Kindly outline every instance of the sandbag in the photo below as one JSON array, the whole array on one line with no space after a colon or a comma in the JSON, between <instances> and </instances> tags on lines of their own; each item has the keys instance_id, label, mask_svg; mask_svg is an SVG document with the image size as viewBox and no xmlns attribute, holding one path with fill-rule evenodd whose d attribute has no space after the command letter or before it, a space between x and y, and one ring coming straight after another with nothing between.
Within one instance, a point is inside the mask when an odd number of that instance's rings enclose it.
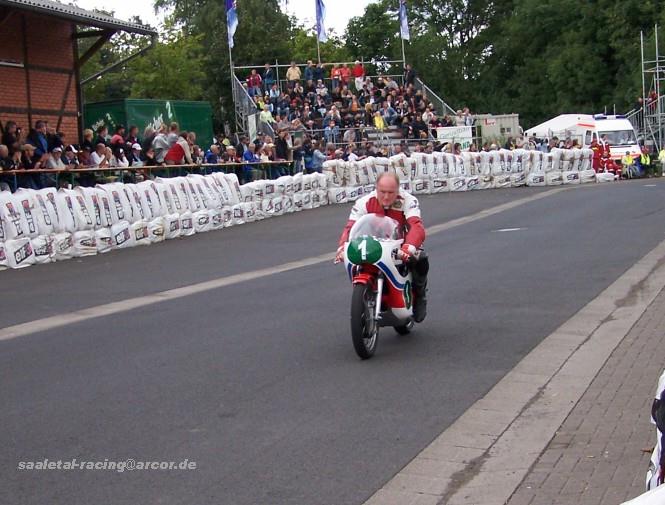
<instances>
[{"instance_id":1,"label":"sandbag","mask_svg":"<svg viewBox=\"0 0 665 505\"><path fill-rule=\"evenodd\" d=\"M72 234L73 252L73 257L82 257L96 255L97 253L96 235L94 230L81 230Z\"/></svg>"},{"instance_id":2,"label":"sandbag","mask_svg":"<svg viewBox=\"0 0 665 505\"><path fill-rule=\"evenodd\" d=\"M164 217L156 217L148 223L148 233L149 239L151 243L156 243L161 242L165 240L165 221Z\"/></svg>"},{"instance_id":3,"label":"sandbag","mask_svg":"<svg viewBox=\"0 0 665 505\"><path fill-rule=\"evenodd\" d=\"M7 263L8 267L15 269L22 268L35 264L35 256L29 236L6 241L4 246L6 251Z\"/></svg>"},{"instance_id":4,"label":"sandbag","mask_svg":"<svg viewBox=\"0 0 665 505\"><path fill-rule=\"evenodd\" d=\"M195 232L193 216L191 211L187 211L181 214L181 236L192 236Z\"/></svg>"},{"instance_id":5,"label":"sandbag","mask_svg":"<svg viewBox=\"0 0 665 505\"><path fill-rule=\"evenodd\" d=\"M467 191L467 182L466 177L460 176L449 177L449 187L451 192L456 192Z\"/></svg>"},{"instance_id":6,"label":"sandbag","mask_svg":"<svg viewBox=\"0 0 665 505\"><path fill-rule=\"evenodd\" d=\"M411 181L411 186L414 194L431 194L430 178L424 179L418 179Z\"/></svg>"},{"instance_id":7,"label":"sandbag","mask_svg":"<svg viewBox=\"0 0 665 505\"><path fill-rule=\"evenodd\" d=\"M45 264L54 261L54 240L52 235L41 235L31 239L31 244L35 257L35 264Z\"/></svg>"},{"instance_id":8,"label":"sandbag","mask_svg":"<svg viewBox=\"0 0 665 505\"><path fill-rule=\"evenodd\" d=\"M563 184L567 185L576 184L580 184L580 176L578 171L574 170L568 171L562 171Z\"/></svg>"},{"instance_id":9,"label":"sandbag","mask_svg":"<svg viewBox=\"0 0 665 505\"><path fill-rule=\"evenodd\" d=\"M343 204L348 202L347 189L345 188L332 187L328 189L328 196L330 204Z\"/></svg>"},{"instance_id":10,"label":"sandbag","mask_svg":"<svg viewBox=\"0 0 665 505\"><path fill-rule=\"evenodd\" d=\"M561 170L553 170L546 173L546 183L548 186L563 185L563 178Z\"/></svg>"},{"instance_id":11,"label":"sandbag","mask_svg":"<svg viewBox=\"0 0 665 505\"><path fill-rule=\"evenodd\" d=\"M35 191L33 196L37 209L36 216L40 235L49 235L60 231L59 227L57 207L55 201L55 191L52 189L52 196L51 200L48 196L48 192L41 190L39 191Z\"/></svg>"},{"instance_id":12,"label":"sandbag","mask_svg":"<svg viewBox=\"0 0 665 505\"><path fill-rule=\"evenodd\" d=\"M4 270L8 268L8 261L5 247L4 242L0 242L0 271Z\"/></svg>"},{"instance_id":13,"label":"sandbag","mask_svg":"<svg viewBox=\"0 0 665 505\"><path fill-rule=\"evenodd\" d=\"M600 172L596 174L596 181L600 183L603 182L613 182L618 179L616 175L615 177L615 174L608 172Z\"/></svg>"},{"instance_id":14,"label":"sandbag","mask_svg":"<svg viewBox=\"0 0 665 505\"><path fill-rule=\"evenodd\" d=\"M588 170L583 170L579 172L580 178L580 183L583 184L588 183L592 183L596 181L596 172L592 169L586 169Z\"/></svg>"},{"instance_id":15,"label":"sandbag","mask_svg":"<svg viewBox=\"0 0 665 505\"><path fill-rule=\"evenodd\" d=\"M133 235L130 228L130 223L124 220L118 222L111 226L111 233L113 244L113 248L118 249L122 249L136 246Z\"/></svg>"},{"instance_id":16,"label":"sandbag","mask_svg":"<svg viewBox=\"0 0 665 505\"><path fill-rule=\"evenodd\" d=\"M532 172L527 175L526 185L532 187L541 187L546 185L545 174L544 172Z\"/></svg>"},{"instance_id":17,"label":"sandbag","mask_svg":"<svg viewBox=\"0 0 665 505\"><path fill-rule=\"evenodd\" d=\"M245 213L243 204L237 204L232 207L233 217L233 225L240 225L245 223Z\"/></svg>"},{"instance_id":18,"label":"sandbag","mask_svg":"<svg viewBox=\"0 0 665 505\"><path fill-rule=\"evenodd\" d=\"M52 236L53 238L54 259L57 261L67 260L73 257L73 243L72 234L67 232L63 232L61 233L57 233Z\"/></svg>"},{"instance_id":19,"label":"sandbag","mask_svg":"<svg viewBox=\"0 0 665 505\"><path fill-rule=\"evenodd\" d=\"M511 187L511 174L507 173L501 173L493 176L493 188L500 189L507 188Z\"/></svg>"},{"instance_id":20,"label":"sandbag","mask_svg":"<svg viewBox=\"0 0 665 505\"><path fill-rule=\"evenodd\" d=\"M465 182L467 191L470 191L479 189L479 176L475 175L477 176L468 176L465 178Z\"/></svg>"},{"instance_id":21,"label":"sandbag","mask_svg":"<svg viewBox=\"0 0 665 505\"><path fill-rule=\"evenodd\" d=\"M3 222L4 240L13 240L28 237L32 235L37 236L37 224L33 222L34 234L31 233L24 213L19 209L20 203L9 191L0 191L0 218ZM17 247L15 244L13 247Z\"/></svg>"},{"instance_id":22,"label":"sandbag","mask_svg":"<svg viewBox=\"0 0 665 505\"><path fill-rule=\"evenodd\" d=\"M34 192L35 191L21 188L14 193L14 198L17 204L18 210L23 214L28 227L27 231L29 237L33 238L39 235L40 231L38 228L38 216L41 212L36 208L33 196Z\"/></svg>"},{"instance_id":23,"label":"sandbag","mask_svg":"<svg viewBox=\"0 0 665 505\"><path fill-rule=\"evenodd\" d=\"M481 190L486 189L491 189L493 186L493 180L492 176L488 175L478 175L478 182L476 188L477 189Z\"/></svg>"},{"instance_id":24,"label":"sandbag","mask_svg":"<svg viewBox=\"0 0 665 505\"><path fill-rule=\"evenodd\" d=\"M105 253L110 251L113 247L113 241L110 227L108 228L100 228L95 231L95 237L97 248L97 253Z\"/></svg>"},{"instance_id":25,"label":"sandbag","mask_svg":"<svg viewBox=\"0 0 665 505\"><path fill-rule=\"evenodd\" d=\"M439 176L432 178L431 183L431 193L443 193L449 191L448 178L438 177Z\"/></svg>"},{"instance_id":26,"label":"sandbag","mask_svg":"<svg viewBox=\"0 0 665 505\"><path fill-rule=\"evenodd\" d=\"M164 225L164 233L165 239L173 239L177 238L181 236L181 221L180 214L175 213L173 214L169 214L163 217Z\"/></svg>"},{"instance_id":27,"label":"sandbag","mask_svg":"<svg viewBox=\"0 0 665 505\"><path fill-rule=\"evenodd\" d=\"M304 196L302 192L296 192L298 193L294 193L293 197L294 209L297 213L303 209L303 200Z\"/></svg>"},{"instance_id":28,"label":"sandbag","mask_svg":"<svg viewBox=\"0 0 665 505\"><path fill-rule=\"evenodd\" d=\"M207 232L212 230L212 226L211 217L207 209L194 212L192 215L194 226L195 233L202 233Z\"/></svg>"},{"instance_id":29,"label":"sandbag","mask_svg":"<svg viewBox=\"0 0 665 505\"><path fill-rule=\"evenodd\" d=\"M511 187L517 187L524 186L526 183L526 174L523 172L513 172L515 173L511 173L510 177L511 183Z\"/></svg>"}]
</instances>

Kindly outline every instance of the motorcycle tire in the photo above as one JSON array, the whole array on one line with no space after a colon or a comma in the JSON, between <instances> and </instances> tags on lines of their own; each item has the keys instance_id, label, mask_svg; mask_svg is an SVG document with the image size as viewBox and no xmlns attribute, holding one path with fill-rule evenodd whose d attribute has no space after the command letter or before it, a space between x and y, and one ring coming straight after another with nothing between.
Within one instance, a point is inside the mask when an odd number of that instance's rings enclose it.
<instances>
[{"instance_id":1,"label":"motorcycle tire","mask_svg":"<svg viewBox=\"0 0 665 505\"><path fill-rule=\"evenodd\" d=\"M376 349L378 341L378 325L375 324L373 329L368 328L367 319L370 312L368 304L372 299L375 294L369 286L362 284L354 285L351 303L351 330L353 345L356 352L359 357L364 360L372 357Z\"/></svg>"},{"instance_id":2,"label":"motorcycle tire","mask_svg":"<svg viewBox=\"0 0 665 505\"><path fill-rule=\"evenodd\" d=\"M414 322L415 321L411 320L409 322L404 325L396 326L394 326L395 331L400 335L406 335L410 333L414 326Z\"/></svg>"}]
</instances>

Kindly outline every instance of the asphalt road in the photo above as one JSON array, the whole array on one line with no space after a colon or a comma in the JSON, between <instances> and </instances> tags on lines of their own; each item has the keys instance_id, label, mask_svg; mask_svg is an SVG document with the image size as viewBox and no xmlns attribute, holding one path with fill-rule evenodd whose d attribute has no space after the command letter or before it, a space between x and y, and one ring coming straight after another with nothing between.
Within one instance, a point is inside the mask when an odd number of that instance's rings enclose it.
<instances>
[{"instance_id":1,"label":"asphalt road","mask_svg":"<svg viewBox=\"0 0 665 505\"><path fill-rule=\"evenodd\" d=\"M347 325L351 288L341 266L323 263L109 316L0 342L0 486L3 503L133 504L326 505L361 504L482 395L539 342L593 298L665 237L665 180L649 180L574 188L429 237L426 244L431 260L429 317L412 335L402 338L383 328L376 357L362 363L354 354ZM350 207L329 207L161 244L0 274L3 296L0 327L332 252ZM426 225L438 224L548 189L517 189L421 197ZM116 460L196 462L196 470L72 471L17 471L18 462L44 460Z\"/></svg>"}]
</instances>

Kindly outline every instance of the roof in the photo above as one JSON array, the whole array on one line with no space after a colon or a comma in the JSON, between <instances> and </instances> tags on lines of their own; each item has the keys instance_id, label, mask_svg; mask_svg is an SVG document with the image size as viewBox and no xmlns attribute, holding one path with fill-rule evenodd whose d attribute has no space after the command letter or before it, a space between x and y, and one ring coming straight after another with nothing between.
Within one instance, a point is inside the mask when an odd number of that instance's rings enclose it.
<instances>
[{"instance_id":1,"label":"roof","mask_svg":"<svg viewBox=\"0 0 665 505\"><path fill-rule=\"evenodd\" d=\"M580 123L591 124L595 121L592 115L584 114L562 114L558 116L538 125L528 129L525 133L528 136L546 137L552 132L560 132L573 127Z\"/></svg>"},{"instance_id":2,"label":"roof","mask_svg":"<svg viewBox=\"0 0 665 505\"><path fill-rule=\"evenodd\" d=\"M127 32L148 35L156 35L156 31L150 27L138 24L120 20L114 17L104 14L79 8L73 5L68 5L52 0L0 0L0 7L7 7L34 12L71 21L82 25L91 26L104 29L119 30Z\"/></svg>"}]
</instances>

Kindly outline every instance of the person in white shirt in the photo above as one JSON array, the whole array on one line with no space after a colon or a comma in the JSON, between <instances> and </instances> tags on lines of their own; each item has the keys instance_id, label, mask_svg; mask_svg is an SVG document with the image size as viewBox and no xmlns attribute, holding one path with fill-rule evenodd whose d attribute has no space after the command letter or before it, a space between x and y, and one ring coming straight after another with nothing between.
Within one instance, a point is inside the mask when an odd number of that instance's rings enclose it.
<instances>
[{"instance_id":1,"label":"person in white shirt","mask_svg":"<svg viewBox=\"0 0 665 505\"><path fill-rule=\"evenodd\" d=\"M62 147L55 147L51 152L48 159L46 164L46 168L51 169L64 169L65 166L61 158L62 154Z\"/></svg>"},{"instance_id":2,"label":"person in white shirt","mask_svg":"<svg viewBox=\"0 0 665 505\"><path fill-rule=\"evenodd\" d=\"M106 157L106 145L102 143L98 143L94 152L90 154L90 159L91 165L95 167L102 168L108 166L108 160Z\"/></svg>"},{"instance_id":3,"label":"person in white shirt","mask_svg":"<svg viewBox=\"0 0 665 505\"><path fill-rule=\"evenodd\" d=\"M125 155L124 150L123 148L119 148L117 151L116 160L116 166L120 168L125 168L129 166L129 162Z\"/></svg>"}]
</instances>

